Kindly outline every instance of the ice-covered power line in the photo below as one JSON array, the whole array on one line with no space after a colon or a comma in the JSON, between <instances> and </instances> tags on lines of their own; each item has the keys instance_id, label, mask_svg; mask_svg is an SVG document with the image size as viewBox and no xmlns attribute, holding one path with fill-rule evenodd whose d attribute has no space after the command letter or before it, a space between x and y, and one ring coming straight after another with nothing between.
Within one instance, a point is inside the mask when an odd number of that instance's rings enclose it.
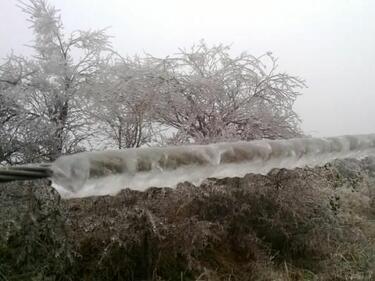
<instances>
[{"instance_id":1,"label":"ice-covered power line","mask_svg":"<svg viewBox=\"0 0 375 281\"><path fill-rule=\"evenodd\" d=\"M63 197L81 197L97 195L115 194L125 188L144 190L150 187L174 187L180 182L188 181L195 184L199 184L205 179L212 177L218 178L242 176L248 173L254 173L265 174L274 168L291 168L322 165L334 159L351 157L360 158L369 155L375 154L375 134L367 135L346 136L325 138L304 138L284 140L260 140L248 142L220 143L205 145L195 145L168 147L158 147L96 152L85 152L59 158L51 166L53 173L52 179L53 185Z\"/></svg>"},{"instance_id":2,"label":"ice-covered power line","mask_svg":"<svg viewBox=\"0 0 375 281\"><path fill-rule=\"evenodd\" d=\"M125 188L144 190L150 187L174 187L181 182L188 181L194 184L199 184L205 179L212 177L218 178L243 176L248 173L267 174L272 168L293 168L307 166L319 166L335 159L352 157L359 158L375 154L375 134L369 135L355 135L325 138L303 138L283 140L260 140L248 142L218 143L207 145L196 145L142 148L93 152L85 152L61 157L51 164L38 167L14 167L0 170L0 182L50 177L52 181L52 186L64 197L82 197L100 195L115 194Z\"/></svg>"},{"instance_id":3,"label":"ice-covered power line","mask_svg":"<svg viewBox=\"0 0 375 281\"><path fill-rule=\"evenodd\" d=\"M47 165L46 167L32 166L9 167L0 169L0 183L11 182L9 181L26 180L31 180L35 179L48 178L52 176L52 171Z\"/></svg>"}]
</instances>

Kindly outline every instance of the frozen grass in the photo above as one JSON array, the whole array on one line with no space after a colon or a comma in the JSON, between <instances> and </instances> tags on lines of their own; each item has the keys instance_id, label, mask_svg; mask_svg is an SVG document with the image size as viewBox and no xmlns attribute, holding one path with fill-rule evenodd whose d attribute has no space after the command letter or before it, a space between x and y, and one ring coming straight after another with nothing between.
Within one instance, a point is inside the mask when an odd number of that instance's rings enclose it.
<instances>
[{"instance_id":1,"label":"frozen grass","mask_svg":"<svg viewBox=\"0 0 375 281\"><path fill-rule=\"evenodd\" d=\"M62 201L52 189L35 187L9 186L0 190L1 232L7 234L0 237L0 280L123 280L203 280L207 281L288 280L374 280L375 256L375 195L374 188L375 162L372 157L361 161L353 160L336 161L323 167L288 170L276 169L265 175L250 174L240 178L208 179L198 187L188 183L179 184L176 189L164 188L151 188L144 192L124 190L115 196L79 198Z\"/></svg>"}]
</instances>

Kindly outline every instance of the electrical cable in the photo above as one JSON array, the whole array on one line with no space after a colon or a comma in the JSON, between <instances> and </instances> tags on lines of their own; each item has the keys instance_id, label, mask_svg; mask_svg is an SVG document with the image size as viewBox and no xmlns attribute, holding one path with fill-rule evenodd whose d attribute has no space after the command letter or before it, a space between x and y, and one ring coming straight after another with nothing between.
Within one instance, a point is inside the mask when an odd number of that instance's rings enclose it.
<instances>
[{"instance_id":1,"label":"electrical cable","mask_svg":"<svg viewBox=\"0 0 375 281\"><path fill-rule=\"evenodd\" d=\"M51 177L53 173L51 169L49 167L33 166L17 166L15 167L10 167L0 168L0 183L1 183L24 180L33 180L38 179L47 178Z\"/></svg>"}]
</instances>

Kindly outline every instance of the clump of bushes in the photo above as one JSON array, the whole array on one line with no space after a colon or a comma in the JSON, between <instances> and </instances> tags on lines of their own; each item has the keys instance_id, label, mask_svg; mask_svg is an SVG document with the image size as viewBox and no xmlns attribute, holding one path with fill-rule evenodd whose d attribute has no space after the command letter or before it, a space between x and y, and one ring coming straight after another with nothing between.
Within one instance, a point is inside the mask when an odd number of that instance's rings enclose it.
<instances>
[{"instance_id":1,"label":"clump of bushes","mask_svg":"<svg viewBox=\"0 0 375 281\"><path fill-rule=\"evenodd\" d=\"M46 209L41 201L36 209L46 210L49 219L19 220L19 225L2 245L0 251L7 254L0 257L0 272L10 280L24 269L31 274L22 280L211 280L370 280L374 277L375 259L374 189L371 160L366 159L362 161L347 160L334 162L322 168L286 170L273 170L267 175L248 175L242 178L208 179L199 187L186 183L180 184L176 189L162 188L151 188L144 193L126 189L116 196L107 196L59 201L57 197L47 198L42 202L54 202ZM30 259L24 259L21 268L16 258L25 249L16 245L34 245L28 252ZM18 202L23 196L11 199ZM8 239L16 235L16 240ZM44 245L41 249L35 245ZM25 208L20 213L26 214Z\"/></svg>"},{"instance_id":2,"label":"clump of bushes","mask_svg":"<svg viewBox=\"0 0 375 281\"><path fill-rule=\"evenodd\" d=\"M71 250L65 227L65 216L58 194L44 181L30 182L2 185L0 187L0 280L33 280L37 281L42 280L70 280L63 278L73 262L73 251Z\"/></svg>"}]
</instances>

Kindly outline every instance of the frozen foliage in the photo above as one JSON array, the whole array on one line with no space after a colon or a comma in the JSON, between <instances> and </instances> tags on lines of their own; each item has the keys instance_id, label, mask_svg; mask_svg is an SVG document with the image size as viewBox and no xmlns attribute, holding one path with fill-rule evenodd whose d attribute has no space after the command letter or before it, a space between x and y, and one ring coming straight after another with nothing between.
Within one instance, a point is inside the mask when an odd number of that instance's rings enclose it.
<instances>
[{"instance_id":1,"label":"frozen foliage","mask_svg":"<svg viewBox=\"0 0 375 281\"><path fill-rule=\"evenodd\" d=\"M199 184L205 179L212 177L219 178L243 176L248 173L266 174L273 168L290 168L322 165L334 159L352 157L358 158L375 153L375 135L358 135L327 138L300 138L285 140L262 140L247 142L221 143L206 145L192 145L188 146L144 148L98 152L85 152L59 158L51 165L54 172L53 185L64 197L82 197L96 195L114 194L127 187L139 190L144 190L151 186L158 187L174 187L180 182L188 181L195 184Z\"/></svg>"},{"instance_id":2,"label":"frozen foliage","mask_svg":"<svg viewBox=\"0 0 375 281\"><path fill-rule=\"evenodd\" d=\"M103 30L95 31L76 31L70 34L65 34L58 10L43 0L31 0L24 2L20 1L20 8L28 17L34 36L34 41L31 46L34 52L33 56L29 58L24 58L11 54L5 63L0 66L0 101L2 102L0 110L2 126L0 130L0 134L7 135L1 139L5 139L4 151L0 155L0 162L6 162L12 164L39 161L44 159L53 160L63 153L71 153L81 150L80 145L90 134L88 130L90 123L82 108L85 103L85 95L89 81L94 79L101 65L105 62L106 54L109 48L108 37Z\"/></svg>"},{"instance_id":3,"label":"frozen foliage","mask_svg":"<svg viewBox=\"0 0 375 281\"><path fill-rule=\"evenodd\" d=\"M32 67L26 63L25 59L11 54L0 67L0 164L5 163L11 164L20 162L21 158L32 162L32 154L35 154L35 147L40 143L35 132L32 128L36 129L35 116L29 111L25 107L20 101L24 99L24 88L22 84L27 82L35 72Z\"/></svg>"},{"instance_id":4,"label":"frozen foliage","mask_svg":"<svg viewBox=\"0 0 375 281\"><path fill-rule=\"evenodd\" d=\"M375 258L375 224L374 217L375 191L374 187L375 158L369 157L360 161L352 159L337 160L322 167L287 170L277 168L266 175L250 174L240 178L210 179L198 186L187 183L179 184L176 189L164 188L151 188L144 192L126 189L115 196L106 196L61 200L45 181L22 182L3 185L0 191L0 279L24 281L62 281L85 280L96 281L131 280L169 281L174 280L229 281L312 280L328 281L337 280L374 280Z\"/></svg>"},{"instance_id":5,"label":"frozen foliage","mask_svg":"<svg viewBox=\"0 0 375 281\"><path fill-rule=\"evenodd\" d=\"M129 148L152 144L203 144L227 141L251 140L264 138L273 139L300 137L299 119L293 108L294 103L304 85L303 79L279 71L276 58L269 52L257 57L244 52L234 56L227 45L208 46L203 40L189 49L181 49L179 53L165 58L156 58L150 55L131 58L122 56L112 48L106 30L66 32L59 11L45 0L25 0L18 3L28 18L34 37L32 44L33 56L24 57L11 53L0 65L0 164L10 165L54 160L62 154L70 154L85 150L111 148Z\"/></svg>"},{"instance_id":6,"label":"frozen foliage","mask_svg":"<svg viewBox=\"0 0 375 281\"><path fill-rule=\"evenodd\" d=\"M155 132L152 125L153 120L152 107L154 100L158 98L158 93L156 90L156 86L159 82L158 74L143 60L139 58L121 58L120 62L115 60L110 64L103 66L100 73L89 89L90 103L87 108L87 112L91 119L96 121L98 129L97 138L102 138L101 144L120 149L125 148L138 147L151 141Z\"/></svg>"},{"instance_id":7,"label":"frozen foliage","mask_svg":"<svg viewBox=\"0 0 375 281\"><path fill-rule=\"evenodd\" d=\"M298 116L293 109L293 105L301 89L305 86L303 81L297 77L279 72L276 58L269 52L261 56L257 57L244 52L238 56L231 55L230 46L221 45L209 46L202 41L188 50L182 49L179 54L162 59L153 59L154 63L161 73L161 83L158 89L160 100L156 101L154 108L156 118L162 123L178 130L176 137L170 141L174 143L188 142L201 143L209 143L221 141L250 140L264 138L272 139L297 137L301 135Z\"/></svg>"}]
</instances>

